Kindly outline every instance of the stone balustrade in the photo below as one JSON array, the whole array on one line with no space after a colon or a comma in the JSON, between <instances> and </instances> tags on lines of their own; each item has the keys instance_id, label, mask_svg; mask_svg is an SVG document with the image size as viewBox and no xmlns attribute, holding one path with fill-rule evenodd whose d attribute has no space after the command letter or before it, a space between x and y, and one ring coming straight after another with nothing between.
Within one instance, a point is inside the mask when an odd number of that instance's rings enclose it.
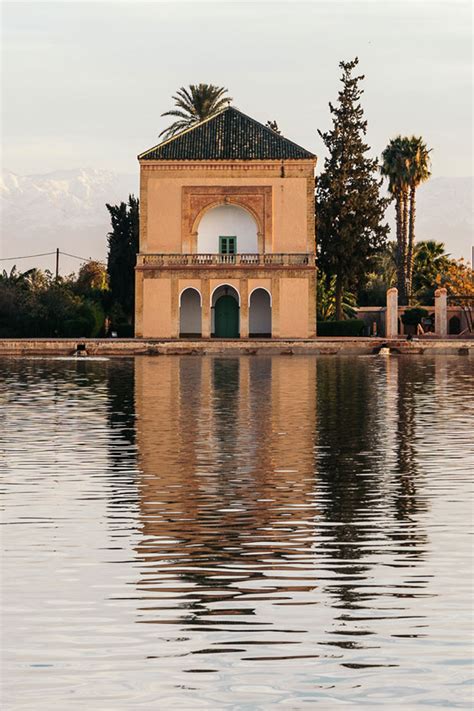
<instances>
[{"instance_id":1,"label":"stone balustrade","mask_svg":"<svg viewBox=\"0 0 474 711\"><path fill-rule=\"evenodd\" d=\"M255 253L243 254L184 254L138 254L137 259L137 266L164 267L179 267L188 266L193 267L226 266L263 267L268 266L315 267L315 255L310 253L269 253L261 254Z\"/></svg>"}]
</instances>

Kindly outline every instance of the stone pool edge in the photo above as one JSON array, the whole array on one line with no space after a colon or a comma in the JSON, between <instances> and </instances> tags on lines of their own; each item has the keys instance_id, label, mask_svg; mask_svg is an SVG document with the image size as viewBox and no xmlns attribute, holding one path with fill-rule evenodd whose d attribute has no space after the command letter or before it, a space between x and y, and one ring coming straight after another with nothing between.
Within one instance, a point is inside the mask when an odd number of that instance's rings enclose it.
<instances>
[{"instance_id":1,"label":"stone pool edge","mask_svg":"<svg viewBox=\"0 0 474 711\"><path fill-rule=\"evenodd\" d=\"M39 338L35 339L0 339L0 356L33 356L42 355L65 356L75 355L108 356L161 355L337 355L365 355L376 354L383 348L385 353L408 355L436 354L470 356L474 355L474 339L445 339L429 338L417 340L370 338L318 338L311 339L237 339L233 340L213 339L103 339Z\"/></svg>"}]
</instances>

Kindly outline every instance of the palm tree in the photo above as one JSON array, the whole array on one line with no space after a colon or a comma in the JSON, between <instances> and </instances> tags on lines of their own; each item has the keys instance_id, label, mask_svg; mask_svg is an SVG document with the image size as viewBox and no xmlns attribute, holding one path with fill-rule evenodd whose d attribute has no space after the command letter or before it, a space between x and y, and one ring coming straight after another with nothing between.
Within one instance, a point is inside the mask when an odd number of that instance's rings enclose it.
<instances>
[{"instance_id":1,"label":"palm tree","mask_svg":"<svg viewBox=\"0 0 474 711\"><path fill-rule=\"evenodd\" d=\"M317 286L317 321L337 320L336 303L336 274L328 278L321 270L318 275ZM356 318L357 304L356 296L345 289L342 296L342 318L347 319Z\"/></svg>"},{"instance_id":2,"label":"palm tree","mask_svg":"<svg viewBox=\"0 0 474 711\"><path fill-rule=\"evenodd\" d=\"M436 279L439 275L444 273L451 262L450 255L445 252L445 247L444 243L433 240L419 241L414 248L413 273L413 290L419 299L424 294L432 295L437 285Z\"/></svg>"},{"instance_id":3,"label":"palm tree","mask_svg":"<svg viewBox=\"0 0 474 711\"><path fill-rule=\"evenodd\" d=\"M381 174L389 178L389 191L395 199L396 217L397 251L397 284L400 303L405 306L407 299L407 232L408 214L409 172L407 158L407 139L399 136L392 139L382 154Z\"/></svg>"},{"instance_id":4,"label":"palm tree","mask_svg":"<svg viewBox=\"0 0 474 711\"><path fill-rule=\"evenodd\" d=\"M210 84L201 84L195 85L189 85L189 89L181 87L173 98L177 109L171 110L162 114L162 116L174 116L178 119L167 128L159 134L169 138L177 133L198 123L208 118L228 106L233 99L227 95L228 90L224 87L220 87Z\"/></svg>"},{"instance_id":5,"label":"palm tree","mask_svg":"<svg viewBox=\"0 0 474 711\"><path fill-rule=\"evenodd\" d=\"M407 253L407 289L409 298L411 298L412 292L413 266L415 234L416 194L416 190L419 185L428 180L431 174L430 169L430 165L429 150L421 137L412 136L411 138L406 140L410 190L410 206Z\"/></svg>"}]
</instances>

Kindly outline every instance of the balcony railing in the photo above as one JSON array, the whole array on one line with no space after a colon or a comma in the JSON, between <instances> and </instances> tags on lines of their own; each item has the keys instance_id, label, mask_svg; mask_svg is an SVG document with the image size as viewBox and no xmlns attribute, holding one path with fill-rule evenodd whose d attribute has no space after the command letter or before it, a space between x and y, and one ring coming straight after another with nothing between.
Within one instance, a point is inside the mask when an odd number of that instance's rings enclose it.
<instances>
[{"instance_id":1,"label":"balcony railing","mask_svg":"<svg viewBox=\"0 0 474 711\"><path fill-rule=\"evenodd\" d=\"M137 265L155 267L179 267L186 266L199 267L231 265L248 267L257 266L315 266L315 255L310 253L295 253L239 254L231 255L230 254L138 254Z\"/></svg>"}]
</instances>

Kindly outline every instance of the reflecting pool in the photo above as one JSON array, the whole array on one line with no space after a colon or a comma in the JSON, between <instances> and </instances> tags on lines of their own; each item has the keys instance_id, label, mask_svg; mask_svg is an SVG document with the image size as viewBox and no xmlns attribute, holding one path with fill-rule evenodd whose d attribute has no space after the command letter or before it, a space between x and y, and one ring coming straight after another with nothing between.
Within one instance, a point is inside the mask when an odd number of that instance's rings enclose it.
<instances>
[{"instance_id":1,"label":"reflecting pool","mask_svg":"<svg viewBox=\"0 0 474 711\"><path fill-rule=\"evenodd\" d=\"M0 359L2 490L2 697L4 708L19 710L224 709L377 708L471 708L472 592L472 473L474 469L474 363L467 357L315 357L295 356L255 357L165 356L102 360Z\"/></svg>"}]
</instances>

